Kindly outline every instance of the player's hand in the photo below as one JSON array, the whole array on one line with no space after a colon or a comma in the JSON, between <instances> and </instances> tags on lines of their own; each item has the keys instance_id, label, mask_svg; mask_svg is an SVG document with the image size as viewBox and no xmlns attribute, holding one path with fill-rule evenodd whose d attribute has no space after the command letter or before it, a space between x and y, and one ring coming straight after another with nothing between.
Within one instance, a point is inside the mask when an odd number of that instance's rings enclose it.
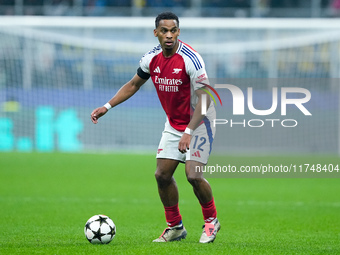
<instances>
[{"instance_id":1,"label":"player's hand","mask_svg":"<svg viewBox=\"0 0 340 255\"><path fill-rule=\"evenodd\" d=\"M108 110L104 107L100 107L93 110L93 112L91 114L91 121L95 124L99 123L98 122L98 119L107 113Z\"/></svg>"},{"instance_id":2,"label":"player's hand","mask_svg":"<svg viewBox=\"0 0 340 255\"><path fill-rule=\"evenodd\" d=\"M190 143L191 139L191 135L184 133L181 138L179 142L178 149L182 154L183 152L183 154L187 152L187 150L189 150Z\"/></svg>"}]
</instances>

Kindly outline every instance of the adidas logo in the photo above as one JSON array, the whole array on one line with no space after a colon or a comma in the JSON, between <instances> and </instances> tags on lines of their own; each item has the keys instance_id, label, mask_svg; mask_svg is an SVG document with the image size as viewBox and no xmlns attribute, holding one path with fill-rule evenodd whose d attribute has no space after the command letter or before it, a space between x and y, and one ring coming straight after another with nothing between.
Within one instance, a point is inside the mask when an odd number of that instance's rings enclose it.
<instances>
[{"instance_id":1,"label":"adidas logo","mask_svg":"<svg viewBox=\"0 0 340 255\"><path fill-rule=\"evenodd\" d=\"M192 156L200 158L201 156L199 151L197 151L190 156Z\"/></svg>"},{"instance_id":2,"label":"adidas logo","mask_svg":"<svg viewBox=\"0 0 340 255\"><path fill-rule=\"evenodd\" d=\"M154 71L156 73L160 73L161 72L159 67L158 65Z\"/></svg>"}]
</instances>

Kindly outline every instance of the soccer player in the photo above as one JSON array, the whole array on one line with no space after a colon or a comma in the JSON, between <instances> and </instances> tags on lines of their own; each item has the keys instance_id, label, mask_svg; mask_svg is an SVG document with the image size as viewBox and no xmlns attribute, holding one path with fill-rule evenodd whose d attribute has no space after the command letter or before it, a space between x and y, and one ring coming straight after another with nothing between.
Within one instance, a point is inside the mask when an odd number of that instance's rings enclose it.
<instances>
[{"instance_id":1,"label":"soccer player","mask_svg":"<svg viewBox=\"0 0 340 255\"><path fill-rule=\"evenodd\" d=\"M216 115L214 105L208 96L205 96L205 101L201 100L209 84L204 63L200 55L188 45L178 39L180 32L178 16L170 12L164 12L157 16L155 22L154 36L158 38L159 44L141 58L137 74L129 81L103 106L95 109L91 114L92 122L96 124L99 118L112 108L126 100L136 93L143 84L151 77L157 92L158 96L167 118L157 152L157 166L155 174L159 195L164 207L166 221L168 226L160 236L153 242L164 242L180 240L186 237L187 232L183 225L178 205L178 189L173 175L179 163L185 163L185 171L187 179L192 186L201 206L204 220L203 231L199 243L209 243L214 241L220 228L220 224L216 216L216 209L210 185L203 176L203 172L199 171L207 162L211 151L213 139L215 132L212 122ZM206 107L206 114L202 116L202 107Z\"/></svg>"}]
</instances>

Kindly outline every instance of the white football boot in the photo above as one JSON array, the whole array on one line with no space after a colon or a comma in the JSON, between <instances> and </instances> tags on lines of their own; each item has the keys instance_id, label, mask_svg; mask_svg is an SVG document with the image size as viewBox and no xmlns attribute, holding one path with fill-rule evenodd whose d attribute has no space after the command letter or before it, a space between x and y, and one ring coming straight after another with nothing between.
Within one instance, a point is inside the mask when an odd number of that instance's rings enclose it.
<instances>
[{"instance_id":1,"label":"white football boot","mask_svg":"<svg viewBox=\"0 0 340 255\"><path fill-rule=\"evenodd\" d=\"M164 242L179 241L186 238L187 232L182 223L182 222L178 225L173 227L169 227L165 229L160 237L152 241L155 242Z\"/></svg>"},{"instance_id":2,"label":"white football boot","mask_svg":"<svg viewBox=\"0 0 340 255\"><path fill-rule=\"evenodd\" d=\"M217 218L216 218L210 223L205 223L203 226L203 232L199 241L201 243L210 243L214 241L216 237L217 233L220 229L221 227L219 222Z\"/></svg>"}]
</instances>

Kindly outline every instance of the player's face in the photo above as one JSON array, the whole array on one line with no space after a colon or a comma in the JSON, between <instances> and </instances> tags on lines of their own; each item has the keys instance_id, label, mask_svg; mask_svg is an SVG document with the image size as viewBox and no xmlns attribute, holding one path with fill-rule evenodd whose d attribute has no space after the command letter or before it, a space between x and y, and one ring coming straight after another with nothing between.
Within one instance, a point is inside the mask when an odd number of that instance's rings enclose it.
<instances>
[{"instance_id":1,"label":"player's face","mask_svg":"<svg viewBox=\"0 0 340 255\"><path fill-rule=\"evenodd\" d=\"M156 38L157 36L163 50L167 52L166 54L174 54L177 49L178 45L178 39L177 39L180 33L180 29L178 28L177 21L175 20L160 20L159 25L154 31L154 34Z\"/></svg>"}]
</instances>

